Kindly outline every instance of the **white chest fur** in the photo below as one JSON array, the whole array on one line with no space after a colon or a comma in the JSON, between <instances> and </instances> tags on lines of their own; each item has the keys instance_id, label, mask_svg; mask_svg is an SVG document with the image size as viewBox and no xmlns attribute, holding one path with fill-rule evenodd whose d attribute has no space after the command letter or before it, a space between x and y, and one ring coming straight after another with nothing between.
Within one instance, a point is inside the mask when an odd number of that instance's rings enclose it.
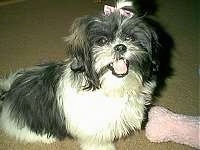
<instances>
[{"instance_id":1,"label":"white chest fur","mask_svg":"<svg viewBox=\"0 0 200 150\"><path fill-rule=\"evenodd\" d=\"M124 79L114 77L109 71L101 78L102 87L99 89L94 91L80 90L80 92L78 87L81 82L84 86L84 80L75 79L71 70L67 69L63 77L60 81L59 87L57 93L59 106L63 109L66 121L66 126L69 132L74 136L82 140L87 139L105 141L110 141L120 137L128 134L132 130L136 129L140 129L143 118L145 106L147 104L151 101L151 95L153 90L155 86L155 82L150 82L143 84L140 76L133 72L129 73Z\"/></svg>"},{"instance_id":2,"label":"white chest fur","mask_svg":"<svg viewBox=\"0 0 200 150\"><path fill-rule=\"evenodd\" d=\"M140 128L141 123L143 118L144 104L145 103L143 99L138 97L133 97L125 96L120 98L108 97L102 94L100 90L96 91L88 91L76 93L78 92L74 89L69 86L65 91L63 96L62 103L64 111L66 118L67 127L71 134L81 139L90 138L105 140L109 140L109 141L127 134L130 130L134 130L136 128Z\"/></svg>"}]
</instances>

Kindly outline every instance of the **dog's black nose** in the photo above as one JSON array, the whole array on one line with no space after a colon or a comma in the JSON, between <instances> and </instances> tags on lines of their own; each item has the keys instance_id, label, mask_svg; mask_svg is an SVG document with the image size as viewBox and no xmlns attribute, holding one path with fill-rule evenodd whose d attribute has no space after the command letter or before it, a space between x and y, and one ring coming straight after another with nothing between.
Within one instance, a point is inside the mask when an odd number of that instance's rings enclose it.
<instances>
[{"instance_id":1,"label":"dog's black nose","mask_svg":"<svg viewBox=\"0 0 200 150\"><path fill-rule=\"evenodd\" d=\"M125 53L127 49L127 47L123 44L119 44L115 46L114 49L115 50L120 53Z\"/></svg>"}]
</instances>

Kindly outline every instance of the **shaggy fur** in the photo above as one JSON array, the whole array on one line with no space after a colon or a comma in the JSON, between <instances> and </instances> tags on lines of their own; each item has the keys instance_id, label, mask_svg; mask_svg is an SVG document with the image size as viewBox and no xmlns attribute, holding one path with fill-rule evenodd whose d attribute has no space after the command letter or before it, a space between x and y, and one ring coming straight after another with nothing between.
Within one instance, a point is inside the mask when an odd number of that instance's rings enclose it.
<instances>
[{"instance_id":1,"label":"shaggy fur","mask_svg":"<svg viewBox=\"0 0 200 150\"><path fill-rule=\"evenodd\" d=\"M47 143L53 142L57 139L62 139L69 136L79 139L82 150L114 150L115 148L112 143L114 140L127 135L132 131L141 128L141 124L144 118L145 106L151 103L151 99L153 91L156 85L157 57L156 58L157 48L157 38L156 34L150 26L144 22L142 17L132 16L134 17L127 17L120 15L117 10L108 16L104 15L97 17L90 17L88 16L76 19L72 27L71 34L66 39L67 46L66 48L68 57L65 62L41 65L28 69L20 70L4 79L0 79L0 97L3 102L0 117L1 126L4 131L20 140L31 142L41 141Z\"/></svg>"}]
</instances>

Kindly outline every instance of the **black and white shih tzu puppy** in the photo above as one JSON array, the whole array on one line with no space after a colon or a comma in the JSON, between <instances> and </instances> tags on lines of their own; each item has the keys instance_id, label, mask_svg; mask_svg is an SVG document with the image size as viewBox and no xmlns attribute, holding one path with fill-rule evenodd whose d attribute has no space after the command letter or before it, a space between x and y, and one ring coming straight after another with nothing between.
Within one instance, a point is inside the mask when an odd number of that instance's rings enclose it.
<instances>
[{"instance_id":1,"label":"black and white shih tzu puppy","mask_svg":"<svg viewBox=\"0 0 200 150\"><path fill-rule=\"evenodd\" d=\"M143 17L139 17L130 11L121 8L132 4L129 2L118 2L116 7L105 6L105 13L97 17L87 17L78 18L73 24L71 34L66 38L68 57L65 62L59 63L44 64L28 69L20 70L4 79L0 79L0 89L2 105L1 104L0 124L2 129L10 135L22 141L51 143L58 139L62 139L68 136L78 139L82 150L114 150L115 148L112 142L117 139L127 135L132 131L140 129L144 116L145 106L151 103L151 99L153 91L156 85L156 67L157 60L156 56L157 46L157 38L156 34L150 26L143 21Z\"/></svg>"}]
</instances>

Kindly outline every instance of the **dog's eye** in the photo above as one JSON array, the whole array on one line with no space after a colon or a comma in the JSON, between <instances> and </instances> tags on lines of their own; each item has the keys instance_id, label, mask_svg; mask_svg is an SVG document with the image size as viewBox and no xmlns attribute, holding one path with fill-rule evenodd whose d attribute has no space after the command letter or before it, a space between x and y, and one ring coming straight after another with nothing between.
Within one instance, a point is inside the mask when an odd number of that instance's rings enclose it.
<instances>
[{"instance_id":1,"label":"dog's eye","mask_svg":"<svg viewBox=\"0 0 200 150\"><path fill-rule=\"evenodd\" d=\"M135 41L135 37L133 36L127 35L125 38L126 41Z\"/></svg>"},{"instance_id":2,"label":"dog's eye","mask_svg":"<svg viewBox=\"0 0 200 150\"><path fill-rule=\"evenodd\" d=\"M106 44L107 42L108 44L108 39L106 37L102 37L96 41L96 44L100 46L102 46Z\"/></svg>"},{"instance_id":3,"label":"dog's eye","mask_svg":"<svg viewBox=\"0 0 200 150\"><path fill-rule=\"evenodd\" d=\"M130 41L131 39L131 37L130 36L126 36L125 39L126 41Z\"/></svg>"}]
</instances>

